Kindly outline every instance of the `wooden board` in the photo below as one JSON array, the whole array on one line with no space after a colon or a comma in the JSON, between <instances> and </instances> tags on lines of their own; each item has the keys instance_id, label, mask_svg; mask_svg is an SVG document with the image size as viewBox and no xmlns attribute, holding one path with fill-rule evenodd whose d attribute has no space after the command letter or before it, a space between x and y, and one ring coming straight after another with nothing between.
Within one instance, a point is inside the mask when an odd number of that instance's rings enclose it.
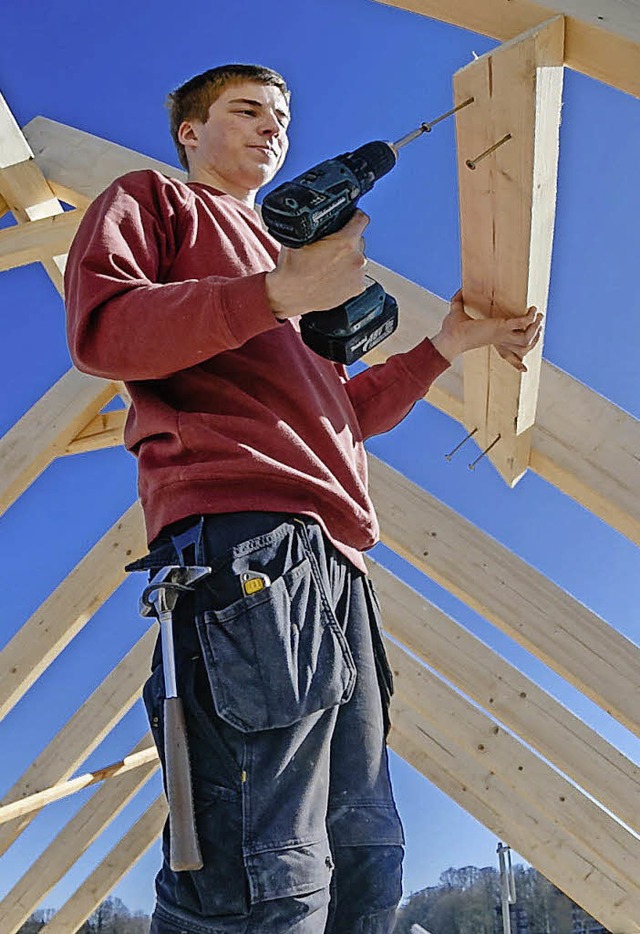
<instances>
[{"instance_id":1,"label":"wooden board","mask_svg":"<svg viewBox=\"0 0 640 934\"><path fill-rule=\"evenodd\" d=\"M114 384L70 369L0 440L0 514L4 512L46 468L56 456L65 452L67 446L113 397L115 390Z\"/></svg>"},{"instance_id":2,"label":"wooden board","mask_svg":"<svg viewBox=\"0 0 640 934\"><path fill-rule=\"evenodd\" d=\"M130 773L113 778L98 790L69 821L0 902L0 914L3 924L3 934L15 934L55 886L156 771L160 763L156 760ZM132 751L132 755L149 747L152 737L148 734Z\"/></svg>"},{"instance_id":3,"label":"wooden board","mask_svg":"<svg viewBox=\"0 0 640 934\"><path fill-rule=\"evenodd\" d=\"M386 632L524 741L635 831L640 834L640 768L551 696L468 631L384 568L369 560L369 570L381 603L383 624Z\"/></svg>"},{"instance_id":4,"label":"wooden board","mask_svg":"<svg viewBox=\"0 0 640 934\"><path fill-rule=\"evenodd\" d=\"M68 778L99 744L139 698L142 686L147 677L149 663L157 635L154 629L149 629L106 678L42 752L3 798L3 804L14 801ZM28 815L0 826L0 855L4 853L36 815Z\"/></svg>"},{"instance_id":5,"label":"wooden board","mask_svg":"<svg viewBox=\"0 0 640 934\"><path fill-rule=\"evenodd\" d=\"M583 605L504 547L399 473L375 458L369 457L370 488L380 519L381 541L502 630L576 687L635 734L640 736L640 649Z\"/></svg>"},{"instance_id":6,"label":"wooden board","mask_svg":"<svg viewBox=\"0 0 640 934\"><path fill-rule=\"evenodd\" d=\"M557 14L565 15L566 19L565 65L635 96L640 96L640 18L637 0L545 0L544 4L530 0L430 0L378 0L386 4L436 19L504 41L508 40Z\"/></svg>"},{"instance_id":7,"label":"wooden board","mask_svg":"<svg viewBox=\"0 0 640 934\"><path fill-rule=\"evenodd\" d=\"M573 848L591 863L595 864L625 891L624 907L640 924L640 885L637 868L640 863L640 838L632 834L517 739L509 734L432 672L412 660L402 648L392 643L386 643L391 669L398 674L396 689L398 699L471 757L486 773L488 783L496 783L507 788L517 796L521 812L553 825L554 846ZM538 854L538 868L545 874L544 853Z\"/></svg>"},{"instance_id":8,"label":"wooden board","mask_svg":"<svg viewBox=\"0 0 640 934\"><path fill-rule=\"evenodd\" d=\"M160 795L80 886L74 894L40 930L44 934L69 934L78 930L95 909L99 906L120 880L144 854L159 835L167 816L167 807L164 795Z\"/></svg>"},{"instance_id":9,"label":"wooden board","mask_svg":"<svg viewBox=\"0 0 640 934\"><path fill-rule=\"evenodd\" d=\"M454 75L455 105L473 98L473 103L456 114L463 294L466 311L474 317L521 317L533 305L546 316L555 212L564 40L564 19L560 16L478 59ZM510 487L520 479L529 465L532 427L535 421L542 359L542 339L526 359L527 373L518 372L491 347L470 351L464 355L464 423L484 451L493 444L487 456ZM505 141L488 155L481 156L501 141Z\"/></svg>"},{"instance_id":10,"label":"wooden board","mask_svg":"<svg viewBox=\"0 0 640 934\"><path fill-rule=\"evenodd\" d=\"M2 271L46 259L56 255L68 253L69 247L84 214L84 210L76 210L50 216L5 230L0 231L0 271Z\"/></svg>"},{"instance_id":11,"label":"wooden board","mask_svg":"<svg viewBox=\"0 0 640 934\"><path fill-rule=\"evenodd\" d=\"M640 924L624 906L627 891L601 868L598 860L590 860L565 841L560 842L553 822L523 806L520 798L464 749L457 745L431 722L422 717L408 705L404 697L397 696L392 707L393 727L390 736L390 747L495 834L546 875L549 880L616 934L639 934Z\"/></svg>"}]
</instances>

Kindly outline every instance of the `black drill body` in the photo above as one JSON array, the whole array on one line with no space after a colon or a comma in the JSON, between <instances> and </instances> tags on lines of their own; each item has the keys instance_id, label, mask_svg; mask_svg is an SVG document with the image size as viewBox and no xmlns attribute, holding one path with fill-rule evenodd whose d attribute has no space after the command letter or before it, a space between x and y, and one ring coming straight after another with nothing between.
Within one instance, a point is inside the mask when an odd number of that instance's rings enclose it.
<instances>
[{"instance_id":1,"label":"black drill body","mask_svg":"<svg viewBox=\"0 0 640 934\"><path fill-rule=\"evenodd\" d=\"M292 248L306 246L341 229L353 216L360 197L371 189L377 180L392 169L397 161L396 149L387 142L373 141L356 150L325 161L272 191L263 201L262 216L271 235L285 246ZM305 314L301 320L301 336L308 346L327 359L346 364L354 362L391 334L397 328L398 310L396 301L373 279L364 292L332 310Z\"/></svg>"}]
</instances>

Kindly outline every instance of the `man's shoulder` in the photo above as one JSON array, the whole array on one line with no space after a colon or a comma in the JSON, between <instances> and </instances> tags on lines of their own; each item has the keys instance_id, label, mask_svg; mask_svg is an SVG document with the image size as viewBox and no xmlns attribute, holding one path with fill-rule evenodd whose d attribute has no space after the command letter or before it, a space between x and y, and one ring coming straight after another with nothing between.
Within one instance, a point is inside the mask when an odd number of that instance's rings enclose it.
<instances>
[{"instance_id":1,"label":"man's shoulder","mask_svg":"<svg viewBox=\"0 0 640 934\"><path fill-rule=\"evenodd\" d=\"M182 198L188 197L192 194L185 182L178 178L170 176L152 168L134 170L115 178L105 191L123 191L133 195L146 194L160 194L170 197L178 196Z\"/></svg>"}]
</instances>

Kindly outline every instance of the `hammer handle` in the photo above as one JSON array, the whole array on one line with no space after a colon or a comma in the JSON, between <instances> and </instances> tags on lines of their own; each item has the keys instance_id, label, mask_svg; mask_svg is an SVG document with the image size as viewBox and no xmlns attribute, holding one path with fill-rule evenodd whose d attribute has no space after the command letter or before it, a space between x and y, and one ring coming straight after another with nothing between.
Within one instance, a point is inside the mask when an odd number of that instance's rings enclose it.
<instances>
[{"instance_id":1,"label":"hammer handle","mask_svg":"<svg viewBox=\"0 0 640 934\"><path fill-rule=\"evenodd\" d=\"M194 813L190 764L184 715L181 699L177 697L166 697L164 703L164 733L167 794L170 818L170 867L174 871L196 870L202 868L203 862L198 841Z\"/></svg>"}]
</instances>

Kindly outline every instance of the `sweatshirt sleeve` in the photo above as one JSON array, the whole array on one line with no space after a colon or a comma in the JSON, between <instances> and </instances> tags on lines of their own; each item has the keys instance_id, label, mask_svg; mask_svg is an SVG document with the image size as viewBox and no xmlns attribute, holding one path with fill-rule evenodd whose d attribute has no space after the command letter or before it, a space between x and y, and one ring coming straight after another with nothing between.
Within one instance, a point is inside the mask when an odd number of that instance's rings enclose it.
<instances>
[{"instance_id":1,"label":"sweatshirt sleeve","mask_svg":"<svg viewBox=\"0 0 640 934\"><path fill-rule=\"evenodd\" d=\"M368 368L346 381L345 386L358 420L363 439L388 431L400 422L411 410L416 402L424 396L435 379L451 365L438 351L427 337L422 342L408 352L391 356L383 363Z\"/></svg>"},{"instance_id":2,"label":"sweatshirt sleeve","mask_svg":"<svg viewBox=\"0 0 640 934\"><path fill-rule=\"evenodd\" d=\"M132 380L160 379L195 365L219 353L236 348L258 334L278 326L266 296L265 272L234 278L211 276L176 282L161 281L170 264L173 244L171 221L152 173L139 172L115 181L87 210L70 250L65 277L68 343L73 361L80 370L109 379Z\"/></svg>"}]
</instances>

